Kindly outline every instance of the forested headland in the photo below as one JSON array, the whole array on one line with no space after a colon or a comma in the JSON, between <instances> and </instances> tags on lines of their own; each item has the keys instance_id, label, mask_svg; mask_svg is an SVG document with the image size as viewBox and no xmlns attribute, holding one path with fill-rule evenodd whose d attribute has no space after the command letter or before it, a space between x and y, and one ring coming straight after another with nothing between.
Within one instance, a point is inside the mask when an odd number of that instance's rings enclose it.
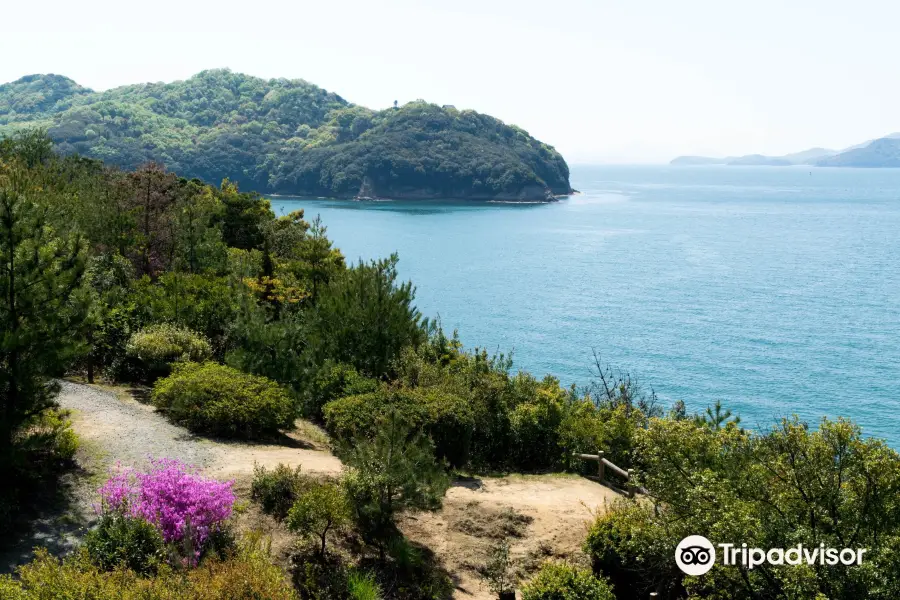
<instances>
[{"instance_id":1,"label":"forested headland","mask_svg":"<svg viewBox=\"0 0 900 600\"><path fill-rule=\"evenodd\" d=\"M209 70L181 82L131 85L95 93L60 75L32 75L0 86L0 136L25 128L42 127L48 131L56 152L93 158L131 170L152 160L183 176L215 185L227 177L246 191L334 197L455 198L541 201L572 192L567 163L554 148L531 137L526 131L477 112L418 101L378 111L355 105L306 81L281 79L265 80L224 70Z\"/></svg>"},{"instance_id":2,"label":"forested headland","mask_svg":"<svg viewBox=\"0 0 900 600\"><path fill-rule=\"evenodd\" d=\"M168 457L156 457L147 469L115 472L98 491L99 523L74 553L60 559L42 551L13 577L0 577L0 597L21 600L60 598L366 598L450 598L455 583L426 550L408 541L397 526L398 515L437 510L459 474L588 472L573 454L598 452L633 474L643 493L599 508L586 534L581 563L547 555L524 567L501 538L486 563L473 566L497 594L519 587L523 600L667 598L894 599L900 586L900 455L843 418L808 424L790 416L763 429L749 429L719 403L693 415L680 402L668 408L631 376L596 362L595 381L584 389L563 386L556 378L514 371L509 357L471 349L416 310L414 285L397 279L397 257L350 264L328 238L324 223L299 212L277 218L266 199L227 180L215 185L182 177L153 162L128 171L76 155L59 155L42 131L25 130L0 142L0 478L0 524L6 532L20 523L60 474L72 469L79 439L55 399L60 377L144 385L155 410L201 439L276 440L303 418L325 427L345 468L339 477L324 480L287 467L257 471L248 499L300 541L287 572L271 561L259 536L236 533L231 522L244 507L230 482L217 481ZM687 576L676 566L674 548L687 534L758 548L868 548L862 565L761 565L753 569L718 564L702 577Z\"/></svg>"}]
</instances>

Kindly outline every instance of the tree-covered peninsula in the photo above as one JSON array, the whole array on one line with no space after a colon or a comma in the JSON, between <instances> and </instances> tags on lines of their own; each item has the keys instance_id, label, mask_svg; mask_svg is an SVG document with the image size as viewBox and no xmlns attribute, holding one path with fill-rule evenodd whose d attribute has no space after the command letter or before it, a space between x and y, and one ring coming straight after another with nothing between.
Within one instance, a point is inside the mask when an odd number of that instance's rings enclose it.
<instances>
[{"instance_id":1,"label":"tree-covered peninsula","mask_svg":"<svg viewBox=\"0 0 900 600\"><path fill-rule=\"evenodd\" d=\"M215 184L228 177L243 189L267 193L337 197L462 198L485 200L545 200L572 192L567 163L554 148L539 141L521 129L484 114L417 101L379 111L352 104L341 97L302 80L265 80L225 70L207 70L185 81L131 85L96 93L60 75L31 75L0 86L0 136L33 127L45 127L60 154L78 154L131 170L153 160L182 175Z\"/></svg>"}]
</instances>

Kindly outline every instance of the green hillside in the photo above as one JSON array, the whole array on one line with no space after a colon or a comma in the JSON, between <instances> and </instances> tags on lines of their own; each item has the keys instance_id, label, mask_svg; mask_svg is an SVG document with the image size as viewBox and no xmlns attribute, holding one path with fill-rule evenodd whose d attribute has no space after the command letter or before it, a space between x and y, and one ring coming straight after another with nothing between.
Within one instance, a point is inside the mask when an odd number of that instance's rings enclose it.
<instances>
[{"instance_id":1,"label":"green hillside","mask_svg":"<svg viewBox=\"0 0 900 600\"><path fill-rule=\"evenodd\" d=\"M215 184L227 176L245 189L272 193L344 197L369 196L540 200L571 192L568 167L559 153L518 128L486 115L418 101L378 112L349 103L341 97L302 80L261 79L223 70L205 71L183 82L131 85L97 93L59 75L34 75L0 86L0 135L31 126L45 127L61 154L77 153L130 169L150 161L162 162L168 169Z\"/></svg>"}]
</instances>

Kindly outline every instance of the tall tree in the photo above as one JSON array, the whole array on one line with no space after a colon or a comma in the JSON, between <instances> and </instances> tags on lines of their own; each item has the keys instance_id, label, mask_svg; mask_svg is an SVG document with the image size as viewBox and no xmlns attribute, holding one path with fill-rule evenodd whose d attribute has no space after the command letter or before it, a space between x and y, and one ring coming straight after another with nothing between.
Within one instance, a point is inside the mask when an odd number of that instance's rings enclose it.
<instances>
[{"instance_id":1,"label":"tall tree","mask_svg":"<svg viewBox=\"0 0 900 600\"><path fill-rule=\"evenodd\" d=\"M227 262L227 248L222 240L221 221L224 209L221 202L213 193L212 189L193 179L184 186L175 205L176 259L176 267L194 274L205 272L224 272Z\"/></svg>"},{"instance_id":2,"label":"tall tree","mask_svg":"<svg viewBox=\"0 0 900 600\"><path fill-rule=\"evenodd\" d=\"M170 267L174 257L174 227L171 208L177 200L179 193L177 176L165 171L164 167L155 163L148 163L128 176L132 185L132 203L137 211L137 223L139 235L137 255L135 261L138 273L144 275L156 276Z\"/></svg>"},{"instance_id":3,"label":"tall tree","mask_svg":"<svg viewBox=\"0 0 900 600\"><path fill-rule=\"evenodd\" d=\"M0 406L0 459L3 467L8 467L18 433L48 408L54 405L55 389L49 377L61 373L79 347L74 335L85 316L86 308L79 295L85 264L84 245L79 237L61 238L56 235L48 221L50 199L41 197L41 188L33 184L33 172L20 161L14 160L0 164Z\"/></svg>"},{"instance_id":4,"label":"tall tree","mask_svg":"<svg viewBox=\"0 0 900 600\"><path fill-rule=\"evenodd\" d=\"M336 277L321 293L312 316L311 341L317 363L321 364L328 359L347 363L368 376L380 377L388 374L401 349L408 346L415 346L424 341L427 324L414 304L415 290L410 282L397 284L397 267L398 257L395 253L388 259L359 264Z\"/></svg>"}]
</instances>

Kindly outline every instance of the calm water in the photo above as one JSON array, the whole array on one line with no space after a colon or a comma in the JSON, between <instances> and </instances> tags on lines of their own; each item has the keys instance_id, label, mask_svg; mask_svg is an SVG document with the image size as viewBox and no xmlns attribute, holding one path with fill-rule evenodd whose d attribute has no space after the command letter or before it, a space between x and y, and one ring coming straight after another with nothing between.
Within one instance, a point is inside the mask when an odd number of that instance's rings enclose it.
<instances>
[{"instance_id":1,"label":"calm water","mask_svg":"<svg viewBox=\"0 0 900 600\"><path fill-rule=\"evenodd\" d=\"M633 371L665 400L683 399L690 409L701 409L718 399L740 414L748 426L767 425L781 415L795 413L814 422L823 415L853 417L868 432L900 446L900 170L688 167L574 167L571 183L584 194L550 205L477 204L454 202L376 202L273 199L279 213L304 208L310 217L320 213L332 237L348 258L375 258L399 251L401 275L418 285L418 307L428 316L440 316L446 330L458 329L465 344L513 352L517 368L557 375L564 384L589 381L592 347L613 364Z\"/></svg>"}]
</instances>

